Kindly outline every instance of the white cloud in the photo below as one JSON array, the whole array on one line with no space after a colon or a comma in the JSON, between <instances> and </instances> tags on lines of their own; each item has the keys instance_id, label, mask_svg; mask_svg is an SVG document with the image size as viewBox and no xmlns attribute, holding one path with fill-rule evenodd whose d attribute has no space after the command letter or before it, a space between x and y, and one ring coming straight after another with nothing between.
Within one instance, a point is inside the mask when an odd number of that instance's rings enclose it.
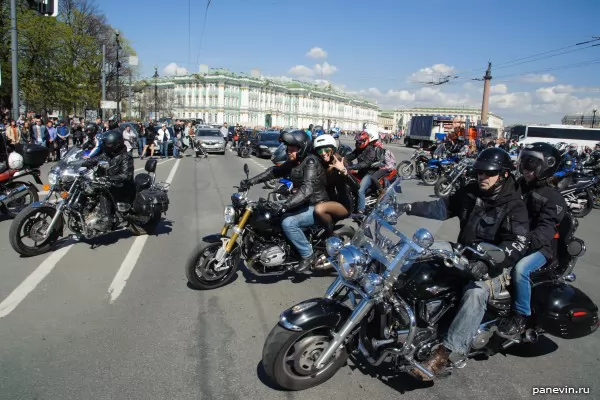
<instances>
[{"instance_id":1,"label":"white cloud","mask_svg":"<svg viewBox=\"0 0 600 400\"><path fill-rule=\"evenodd\" d=\"M493 94L506 94L508 91L508 87L504 84L498 84L496 85L492 85L490 89L490 93Z\"/></svg>"},{"instance_id":2,"label":"white cloud","mask_svg":"<svg viewBox=\"0 0 600 400\"><path fill-rule=\"evenodd\" d=\"M549 74L527 74L522 77L521 80L522 81L526 83L551 83L555 81L556 79L553 75Z\"/></svg>"},{"instance_id":3,"label":"white cloud","mask_svg":"<svg viewBox=\"0 0 600 400\"><path fill-rule=\"evenodd\" d=\"M418 71L410 75L408 81L412 83L417 82L427 82L432 81L437 82L439 79L451 74L455 71L454 67L443 64L435 64L434 66L422 68Z\"/></svg>"},{"instance_id":4,"label":"white cloud","mask_svg":"<svg viewBox=\"0 0 600 400\"><path fill-rule=\"evenodd\" d=\"M289 73L293 75L306 77L314 75L314 71L310 68L306 66L302 65L297 65L291 68L290 67Z\"/></svg>"},{"instance_id":5,"label":"white cloud","mask_svg":"<svg viewBox=\"0 0 600 400\"><path fill-rule=\"evenodd\" d=\"M314 70L318 75L325 76L331 75L337 71L337 67L331 65L325 61L322 65L320 64L316 64Z\"/></svg>"},{"instance_id":6,"label":"white cloud","mask_svg":"<svg viewBox=\"0 0 600 400\"><path fill-rule=\"evenodd\" d=\"M178 75L184 75L188 74L188 70L184 67L180 67L175 63L170 63L165 67L163 71L163 75L167 76Z\"/></svg>"},{"instance_id":7,"label":"white cloud","mask_svg":"<svg viewBox=\"0 0 600 400\"><path fill-rule=\"evenodd\" d=\"M312 47L306 54L307 57L318 59L319 58L326 58L328 53L321 48L319 47Z\"/></svg>"}]
</instances>

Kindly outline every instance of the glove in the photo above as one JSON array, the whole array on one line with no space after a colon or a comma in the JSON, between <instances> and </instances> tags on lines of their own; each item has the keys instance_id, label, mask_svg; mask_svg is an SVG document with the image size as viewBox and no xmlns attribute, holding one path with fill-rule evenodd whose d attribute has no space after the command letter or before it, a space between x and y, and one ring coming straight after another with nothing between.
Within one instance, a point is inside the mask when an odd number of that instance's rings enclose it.
<instances>
[{"instance_id":1,"label":"glove","mask_svg":"<svg viewBox=\"0 0 600 400\"><path fill-rule=\"evenodd\" d=\"M488 266L482 261L471 261L465 269L465 272L471 275L472 279L476 281L482 280L488 273Z\"/></svg>"},{"instance_id":2,"label":"glove","mask_svg":"<svg viewBox=\"0 0 600 400\"><path fill-rule=\"evenodd\" d=\"M401 214L409 212L411 209L411 204L407 203L398 203L400 204L396 204L396 212L399 214Z\"/></svg>"},{"instance_id":3,"label":"glove","mask_svg":"<svg viewBox=\"0 0 600 400\"><path fill-rule=\"evenodd\" d=\"M247 179L241 181L239 187L239 191L247 191L252 186L249 180Z\"/></svg>"}]
</instances>

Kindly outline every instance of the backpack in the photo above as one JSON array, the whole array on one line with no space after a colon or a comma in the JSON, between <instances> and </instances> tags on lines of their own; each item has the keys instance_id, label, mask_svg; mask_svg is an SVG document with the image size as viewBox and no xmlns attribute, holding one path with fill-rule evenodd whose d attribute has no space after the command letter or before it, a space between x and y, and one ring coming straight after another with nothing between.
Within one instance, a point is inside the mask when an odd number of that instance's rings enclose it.
<instances>
[{"instance_id":1,"label":"backpack","mask_svg":"<svg viewBox=\"0 0 600 400\"><path fill-rule=\"evenodd\" d=\"M395 168L396 164L395 158L393 154L390 150L386 149L384 149L384 164L381 169L391 170Z\"/></svg>"}]
</instances>

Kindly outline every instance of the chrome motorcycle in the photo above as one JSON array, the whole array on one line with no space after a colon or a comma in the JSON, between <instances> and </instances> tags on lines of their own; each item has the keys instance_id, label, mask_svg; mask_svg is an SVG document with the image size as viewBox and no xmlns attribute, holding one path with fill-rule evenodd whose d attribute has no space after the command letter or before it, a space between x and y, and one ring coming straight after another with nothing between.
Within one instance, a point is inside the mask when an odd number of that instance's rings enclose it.
<instances>
[{"instance_id":1,"label":"chrome motorcycle","mask_svg":"<svg viewBox=\"0 0 600 400\"><path fill-rule=\"evenodd\" d=\"M475 160L472 158L462 158L455 167L451 169L435 183L434 188L435 195L440 198L444 198L449 196L454 193L460 188L477 179L472 166L473 166Z\"/></svg>"},{"instance_id":2,"label":"chrome motorcycle","mask_svg":"<svg viewBox=\"0 0 600 400\"><path fill-rule=\"evenodd\" d=\"M417 179L421 179L421 175L425 170L427 166L429 159L428 153L422 149L416 149L411 156L410 160L401 161L397 167L397 171L398 175L405 179L410 179L414 174Z\"/></svg>"},{"instance_id":3,"label":"chrome motorcycle","mask_svg":"<svg viewBox=\"0 0 600 400\"><path fill-rule=\"evenodd\" d=\"M369 216L348 245L333 236L326 244L328 260L338 272L338 276L328 289L324 297L306 300L282 312L278 323L272 330L264 343L262 361L267 376L275 385L288 390L302 390L319 385L332 377L346 362L350 354L363 356L354 360L380 366L385 360L396 372L409 372L415 369L432 378L434 374L422 365L441 342L460 303L463 288L470 279L463 271L469 262L467 255L497 263L505 260L504 250L488 243L479 243L471 248L445 242L435 242L431 233L424 229L417 230L411 239L396 229L397 218L396 189L393 184L378 206ZM491 355L516 343L535 342L540 334L545 333L563 338L577 338L589 335L598 329L598 307L582 292L569 284L576 279L572 271L577 259L585 253L584 242L573 236L578 223L568 214L560 226L559 258L533 275L532 305L533 313L523 334L508 336L498 331L497 326L501 319L510 315L511 301L510 291L505 288L488 302L486 314L472 342L469 358L480 354ZM467 360L455 360L449 369L463 367Z\"/></svg>"}]
</instances>

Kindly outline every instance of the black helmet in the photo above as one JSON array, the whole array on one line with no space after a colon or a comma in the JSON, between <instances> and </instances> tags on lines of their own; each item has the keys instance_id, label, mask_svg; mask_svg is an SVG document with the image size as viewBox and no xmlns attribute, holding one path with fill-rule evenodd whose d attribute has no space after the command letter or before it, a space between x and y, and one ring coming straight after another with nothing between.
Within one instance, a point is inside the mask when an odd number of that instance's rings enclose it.
<instances>
[{"instance_id":1,"label":"black helmet","mask_svg":"<svg viewBox=\"0 0 600 400\"><path fill-rule=\"evenodd\" d=\"M103 139L104 149L107 154L112 155L118 154L120 152L125 148L125 145L122 133L112 130L111 131L107 131L104 135Z\"/></svg>"},{"instance_id":2,"label":"black helmet","mask_svg":"<svg viewBox=\"0 0 600 400\"><path fill-rule=\"evenodd\" d=\"M287 144L283 143L273 152L271 159L272 162L277 165L281 164L287 161L288 156L287 155L286 145Z\"/></svg>"},{"instance_id":3,"label":"black helmet","mask_svg":"<svg viewBox=\"0 0 600 400\"><path fill-rule=\"evenodd\" d=\"M494 171L512 170L513 164L509 154L503 149L494 147L490 147L483 150L478 156L473 166L473 170Z\"/></svg>"},{"instance_id":4,"label":"black helmet","mask_svg":"<svg viewBox=\"0 0 600 400\"><path fill-rule=\"evenodd\" d=\"M287 145L296 146L299 148L298 153L298 158L301 159L305 158L312 150L312 140L304 131L300 130L296 130L292 131L285 131L280 134L279 141L284 143Z\"/></svg>"},{"instance_id":5,"label":"black helmet","mask_svg":"<svg viewBox=\"0 0 600 400\"><path fill-rule=\"evenodd\" d=\"M559 150L555 147L547 143L537 142L525 146L523 150L520 152L518 160L519 170L522 174L523 169L535 172L536 178L540 180L548 178L554 175L559 168L561 161L561 155Z\"/></svg>"},{"instance_id":6,"label":"black helmet","mask_svg":"<svg viewBox=\"0 0 600 400\"><path fill-rule=\"evenodd\" d=\"M116 115L114 115L108 119L108 129L110 130L114 130L118 129L119 125L118 120Z\"/></svg>"},{"instance_id":7,"label":"black helmet","mask_svg":"<svg viewBox=\"0 0 600 400\"><path fill-rule=\"evenodd\" d=\"M98 131L98 126L94 123L89 123L85 125L85 133L90 136L94 136Z\"/></svg>"}]
</instances>

